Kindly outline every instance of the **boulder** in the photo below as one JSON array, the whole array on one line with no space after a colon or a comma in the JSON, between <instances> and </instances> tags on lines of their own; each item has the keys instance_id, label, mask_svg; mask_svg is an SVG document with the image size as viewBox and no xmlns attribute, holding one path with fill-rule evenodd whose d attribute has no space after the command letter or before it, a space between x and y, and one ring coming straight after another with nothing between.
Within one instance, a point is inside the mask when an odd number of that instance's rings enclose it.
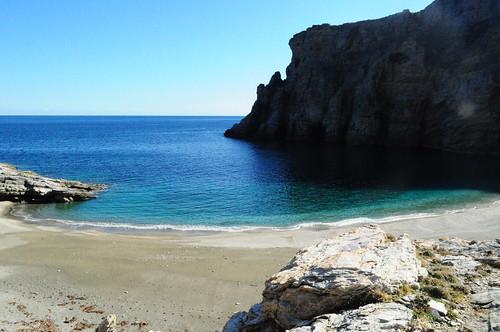
<instances>
[{"instance_id":1,"label":"boulder","mask_svg":"<svg viewBox=\"0 0 500 332\"><path fill-rule=\"evenodd\" d=\"M428 306L428 310L434 317L439 319L440 318L447 315L448 313L445 304L442 303L434 300L430 300L427 304Z\"/></svg>"},{"instance_id":2,"label":"boulder","mask_svg":"<svg viewBox=\"0 0 500 332\"><path fill-rule=\"evenodd\" d=\"M389 332L404 331L409 329L413 315L413 311L400 304L390 303L380 303L376 304L369 304L358 309L345 312L341 314L330 314L319 316L306 325L289 330L291 332L329 332L334 331L338 332L357 331L385 331Z\"/></svg>"},{"instance_id":3,"label":"boulder","mask_svg":"<svg viewBox=\"0 0 500 332\"><path fill-rule=\"evenodd\" d=\"M234 314L225 325L222 332L238 332L242 331L249 332L255 331L256 332L272 332L280 330L275 322L266 318L262 311L262 304L256 304L247 312L239 312Z\"/></svg>"},{"instance_id":4,"label":"boulder","mask_svg":"<svg viewBox=\"0 0 500 332\"><path fill-rule=\"evenodd\" d=\"M462 276L466 276L475 273L477 267L481 265L481 264L473 258L469 256L460 255L456 256L452 255L447 255L441 258L442 264L454 267L456 272Z\"/></svg>"},{"instance_id":5,"label":"boulder","mask_svg":"<svg viewBox=\"0 0 500 332\"><path fill-rule=\"evenodd\" d=\"M486 291L487 292L478 293L471 295L470 300L471 303L481 306L485 306L493 308L499 308L500 306L500 288L491 288Z\"/></svg>"},{"instance_id":6,"label":"boulder","mask_svg":"<svg viewBox=\"0 0 500 332\"><path fill-rule=\"evenodd\" d=\"M117 332L117 319L116 315L112 314L107 316L106 316L99 325L96 330L96 332Z\"/></svg>"},{"instance_id":7,"label":"boulder","mask_svg":"<svg viewBox=\"0 0 500 332\"><path fill-rule=\"evenodd\" d=\"M418 285L418 278L425 273L416 257L415 247L406 235L392 242L380 228L373 226L367 226L325 241L299 252L287 266L268 280L263 295L263 312L274 319L283 327L289 328L319 315L358 307L361 305L377 301L378 292L394 293L403 284Z\"/></svg>"},{"instance_id":8,"label":"boulder","mask_svg":"<svg viewBox=\"0 0 500 332\"><path fill-rule=\"evenodd\" d=\"M81 201L95 198L100 191L104 190L106 186L99 184L88 184L77 181L72 181L60 179L54 179L42 176L30 171L21 171L10 165L0 164L0 201L26 202L29 203L62 203L74 201Z\"/></svg>"},{"instance_id":9,"label":"boulder","mask_svg":"<svg viewBox=\"0 0 500 332\"><path fill-rule=\"evenodd\" d=\"M267 281L263 295L263 300L257 311L255 308L248 314L235 315L226 326L233 324L237 321L242 331L253 323L274 322L282 329L289 329L299 326L320 315L334 313L356 308L380 300L381 293L394 293L401 285L408 284L418 288L418 279L426 273L416 256L416 248L406 235L396 239L390 238L377 226L365 226L332 239L325 240L296 254L290 263ZM239 331L235 329L225 331Z\"/></svg>"}]
</instances>

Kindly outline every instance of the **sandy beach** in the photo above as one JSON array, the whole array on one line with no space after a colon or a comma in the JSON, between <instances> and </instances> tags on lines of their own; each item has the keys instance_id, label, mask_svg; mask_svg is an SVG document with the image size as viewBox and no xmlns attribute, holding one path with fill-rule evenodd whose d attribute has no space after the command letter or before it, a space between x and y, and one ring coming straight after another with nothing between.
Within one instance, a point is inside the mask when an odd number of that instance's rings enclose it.
<instances>
[{"instance_id":1,"label":"sandy beach","mask_svg":"<svg viewBox=\"0 0 500 332\"><path fill-rule=\"evenodd\" d=\"M259 301L264 281L286 263L298 249L358 226L350 225L321 230L309 229L274 231L228 232L195 234L189 232L161 233L155 235L123 234L76 230L28 224L9 216L12 203L0 202L0 330L13 331L30 322L45 319L53 320L61 331L92 331L104 315L115 313L126 331L220 331L224 323L233 312L242 310ZM380 225L385 231L395 234L407 233L414 239L457 237L480 240L500 237L500 206L492 205L441 216L384 223Z\"/></svg>"}]
</instances>

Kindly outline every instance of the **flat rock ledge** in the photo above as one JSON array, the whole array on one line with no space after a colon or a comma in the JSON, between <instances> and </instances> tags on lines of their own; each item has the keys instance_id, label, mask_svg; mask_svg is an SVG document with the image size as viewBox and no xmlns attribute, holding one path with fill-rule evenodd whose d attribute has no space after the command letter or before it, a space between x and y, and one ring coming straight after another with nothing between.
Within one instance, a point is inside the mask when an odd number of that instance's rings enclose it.
<instances>
[{"instance_id":1,"label":"flat rock ledge","mask_svg":"<svg viewBox=\"0 0 500 332\"><path fill-rule=\"evenodd\" d=\"M96 198L98 193L107 187L101 184L88 184L77 181L72 181L61 179L54 179L42 176L36 173L29 171L19 171L16 167L6 164L0 164L0 201L5 201L35 203L62 203L74 201L82 201Z\"/></svg>"},{"instance_id":2,"label":"flat rock ledge","mask_svg":"<svg viewBox=\"0 0 500 332\"><path fill-rule=\"evenodd\" d=\"M307 326L294 328L289 332L323 332L336 331L340 332L347 331L403 331L408 329L413 317L413 312L403 305L394 303L380 303L376 304L370 304L355 310L349 311L342 314L330 314L317 317Z\"/></svg>"},{"instance_id":3,"label":"flat rock ledge","mask_svg":"<svg viewBox=\"0 0 500 332\"><path fill-rule=\"evenodd\" d=\"M479 242L456 239L443 239L427 241L412 241L405 235L398 237L384 233L379 227L371 225L359 228L300 251L283 269L266 281L262 302L254 305L248 312L235 313L224 326L223 332L248 332L257 331L272 332L291 331L295 332L354 331L496 331L500 328L498 320L498 290L500 275L498 260L500 253L500 240Z\"/></svg>"}]
</instances>

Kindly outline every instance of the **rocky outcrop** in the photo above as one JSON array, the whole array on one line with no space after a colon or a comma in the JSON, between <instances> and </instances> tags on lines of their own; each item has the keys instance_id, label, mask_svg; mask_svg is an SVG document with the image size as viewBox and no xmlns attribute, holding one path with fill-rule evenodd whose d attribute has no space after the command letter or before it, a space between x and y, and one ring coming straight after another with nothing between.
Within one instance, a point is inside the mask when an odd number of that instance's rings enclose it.
<instances>
[{"instance_id":1,"label":"rocky outcrop","mask_svg":"<svg viewBox=\"0 0 500 332\"><path fill-rule=\"evenodd\" d=\"M266 315L278 322L281 327L290 328L324 313L356 308L361 305L377 301L377 297L380 292L394 293L402 284L417 285L419 276L425 274L416 256L415 247L406 236L390 241L382 230L376 227L367 226L333 239L326 240L315 246L299 252L284 269L270 278L263 293L264 299L262 306Z\"/></svg>"},{"instance_id":2,"label":"rocky outcrop","mask_svg":"<svg viewBox=\"0 0 500 332\"><path fill-rule=\"evenodd\" d=\"M388 237L380 228L373 226L366 226L332 239L323 241L317 245L300 251L290 263L266 282L262 303L253 307L249 313L236 314L226 327L225 331L258 331L268 327L270 331L295 328L320 315L352 309L378 301L381 293L393 294L403 285L418 287L418 278L427 275L416 256L416 249L406 235L396 239ZM244 325L247 330L237 328Z\"/></svg>"},{"instance_id":3,"label":"rocky outcrop","mask_svg":"<svg viewBox=\"0 0 500 332\"><path fill-rule=\"evenodd\" d=\"M306 326L292 329L290 332L329 332L334 331L338 332L359 331L377 331L396 332L409 330L413 315L412 311L403 305L394 303L380 303L376 304L369 304L358 309L346 312L342 314L331 314L320 316L316 318Z\"/></svg>"},{"instance_id":4,"label":"rocky outcrop","mask_svg":"<svg viewBox=\"0 0 500 332\"><path fill-rule=\"evenodd\" d=\"M477 153L500 153L500 2L496 0L437 0L421 12L413 13L407 11L381 19L337 26L325 25L315 26L294 36L290 42L293 55L284 80L279 73L274 74L267 86L260 85L257 90L257 99L249 115L224 134L229 137L260 141L305 140L363 145L421 147Z\"/></svg>"},{"instance_id":5,"label":"rocky outcrop","mask_svg":"<svg viewBox=\"0 0 500 332\"><path fill-rule=\"evenodd\" d=\"M0 201L26 202L29 203L58 203L87 200L95 198L98 193L106 188L104 185L96 184L88 184L77 181L72 181L48 178L29 171L21 171L10 165L0 164Z\"/></svg>"},{"instance_id":6,"label":"rocky outcrop","mask_svg":"<svg viewBox=\"0 0 500 332\"><path fill-rule=\"evenodd\" d=\"M479 242L475 241L469 241L453 238L455 239L443 239L431 242L440 248L444 248L449 254L444 257L445 262L448 261L449 265L457 266L460 267L460 264L464 264L473 259L473 264L477 265L483 263L500 269L500 241L483 241ZM462 267L461 271L466 271L472 267Z\"/></svg>"},{"instance_id":7,"label":"rocky outcrop","mask_svg":"<svg viewBox=\"0 0 500 332\"><path fill-rule=\"evenodd\" d=\"M479 242L456 239L444 239L428 241L410 241L407 236L396 237L386 234L377 226L365 226L301 251L279 272L274 275L266 282L262 302L254 305L248 312L240 312L233 315L224 327L223 332L251 332L255 331L278 332L290 330L294 332L323 331L431 331L496 331L499 325L499 289L500 271L496 265L500 254L500 240Z\"/></svg>"},{"instance_id":8,"label":"rocky outcrop","mask_svg":"<svg viewBox=\"0 0 500 332\"><path fill-rule=\"evenodd\" d=\"M457 280L462 283L458 287L464 287L467 298L459 300L454 311L462 325L463 329L456 330L483 331L500 331L500 239L485 241L469 241L455 238L451 239L445 239L422 241L417 244L424 251L430 248L436 253L431 259L441 264L441 270L449 266L456 275L455 281L449 274L441 274L431 271L429 275L440 278L446 277L446 281L452 289L457 287ZM457 297L455 292L451 297Z\"/></svg>"}]
</instances>

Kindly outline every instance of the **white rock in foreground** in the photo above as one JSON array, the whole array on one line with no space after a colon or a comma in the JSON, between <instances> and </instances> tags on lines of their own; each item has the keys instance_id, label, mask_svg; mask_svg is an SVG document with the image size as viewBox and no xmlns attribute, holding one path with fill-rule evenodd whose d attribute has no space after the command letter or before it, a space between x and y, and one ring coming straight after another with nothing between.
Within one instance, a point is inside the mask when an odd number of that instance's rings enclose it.
<instances>
[{"instance_id":1,"label":"white rock in foreground","mask_svg":"<svg viewBox=\"0 0 500 332\"><path fill-rule=\"evenodd\" d=\"M285 328L289 328L322 314L355 308L374 301L376 291L381 290L390 293L395 291L402 284L417 285L419 276L425 274L417 257L415 247L406 235L392 242L381 229L375 226L366 226L332 239L325 240L315 246L300 251L286 267L267 281L264 292L263 311Z\"/></svg>"},{"instance_id":2,"label":"white rock in foreground","mask_svg":"<svg viewBox=\"0 0 500 332\"><path fill-rule=\"evenodd\" d=\"M331 314L320 316L307 326L299 327L288 331L291 332L326 332L335 331L339 332L356 331L381 331L394 332L407 330L410 326L413 314L411 310L400 304L392 303L379 303L377 304L370 304L355 310L350 311L340 314Z\"/></svg>"},{"instance_id":3,"label":"white rock in foreground","mask_svg":"<svg viewBox=\"0 0 500 332\"><path fill-rule=\"evenodd\" d=\"M355 309L378 300L380 291L392 293L402 284L418 285L419 276L427 275L416 255L416 248L406 235L396 239L389 239L381 229L375 226L365 226L332 239L325 240L317 245L300 251L284 269L270 278L266 283L262 303L247 313L236 314L226 325L225 331L261 330L264 326L270 328L274 325L281 329L289 329L300 326L321 315L341 312L346 310Z\"/></svg>"}]
</instances>

